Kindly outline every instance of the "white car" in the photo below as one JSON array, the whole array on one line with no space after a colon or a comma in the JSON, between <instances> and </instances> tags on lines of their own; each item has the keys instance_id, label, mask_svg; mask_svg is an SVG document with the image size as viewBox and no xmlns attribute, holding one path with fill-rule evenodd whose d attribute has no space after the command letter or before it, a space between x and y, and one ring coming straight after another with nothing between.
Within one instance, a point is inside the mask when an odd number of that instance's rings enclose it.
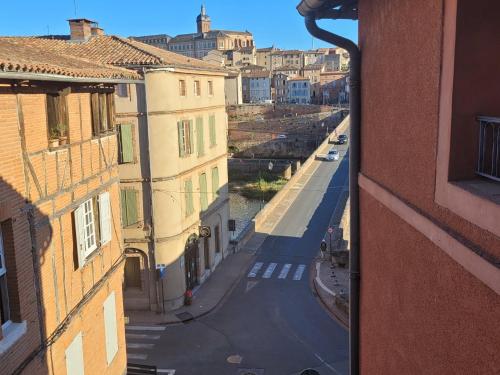
<instances>
[{"instance_id":1,"label":"white car","mask_svg":"<svg viewBox=\"0 0 500 375\"><path fill-rule=\"evenodd\" d=\"M287 139L287 135L283 134L279 134L277 137L277 139Z\"/></svg>"},{"instance_id":2,"label":"white car","mask_svg":"<svg viewBox=\"0 0 500 375\"><path fill-rule=\"evenodd\" d=\"M337 150L335 149L330 149L326 156L326 160L331 161L335 161L339 160L339 154Z\"/></svg>"}]
</instances>

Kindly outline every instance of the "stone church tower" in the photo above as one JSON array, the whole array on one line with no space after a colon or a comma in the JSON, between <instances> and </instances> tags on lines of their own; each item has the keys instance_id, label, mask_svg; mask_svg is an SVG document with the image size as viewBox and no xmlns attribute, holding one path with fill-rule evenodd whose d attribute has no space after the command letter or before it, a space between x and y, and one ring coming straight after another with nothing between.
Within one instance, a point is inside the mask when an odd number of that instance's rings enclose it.
<instances>
[{"instance_id":1,"label":"stone church tower","mask_svg":"<svg viewBox=\"0 0 500 375\"><path fill-rule=\"evenodd\" d=\"M197 32L200 33L206 33L210 31L211 22L210 17L206 14L206 10L204 5L202 5L201 8L201 13L198 15L197 20Z\"/></svg>"}]
</instances>

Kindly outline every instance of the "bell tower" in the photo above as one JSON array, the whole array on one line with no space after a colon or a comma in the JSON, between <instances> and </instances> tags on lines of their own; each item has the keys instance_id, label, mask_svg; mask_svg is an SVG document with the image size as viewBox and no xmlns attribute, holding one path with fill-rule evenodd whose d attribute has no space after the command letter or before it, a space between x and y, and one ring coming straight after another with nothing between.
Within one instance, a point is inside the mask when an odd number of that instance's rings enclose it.
<instances>
[{"instance_id":1,"label":"bell tower","mask_svg":"<svg viewBox=\"0 0 500 375\"><path fill-rule=\"evenodd\" d=\"M201 11L197 18L197 32L200 33L206 33L210 31L211 22L210 17L206 14L206 10L204 5L201 6Z\"/></svg>"}]
</instances>

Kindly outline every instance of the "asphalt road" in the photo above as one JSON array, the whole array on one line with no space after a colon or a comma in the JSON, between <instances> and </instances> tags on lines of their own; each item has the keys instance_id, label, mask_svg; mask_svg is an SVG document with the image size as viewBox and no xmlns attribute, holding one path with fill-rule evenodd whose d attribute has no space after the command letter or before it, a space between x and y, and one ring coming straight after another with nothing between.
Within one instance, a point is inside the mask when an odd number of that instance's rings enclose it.
<instances>
[{"instance_id":1,"label":"asphalt road","mask_svg":"<svg viewBox=\"0 0 500 375\"><path fill-rule=\"evenodd\" d=\"M322 162L289 209L263 244L246 274L222 304L211 314L185 324L163 327L158 330L132 332L135 341L140 343L134 352L148 352L144 360L128 358L130 362L155 365L166 373L168 369L175 370L175 375L286 375L299 374L304 368L314 368L321 374L348 374L348 332L326 312L311 290L310 275L314 270L311 264L318 251L320 242L343 191L348 183L348 158L344 157L348 145L337 146L341 155L341 161Z\"/></svg>"}]
</instances>

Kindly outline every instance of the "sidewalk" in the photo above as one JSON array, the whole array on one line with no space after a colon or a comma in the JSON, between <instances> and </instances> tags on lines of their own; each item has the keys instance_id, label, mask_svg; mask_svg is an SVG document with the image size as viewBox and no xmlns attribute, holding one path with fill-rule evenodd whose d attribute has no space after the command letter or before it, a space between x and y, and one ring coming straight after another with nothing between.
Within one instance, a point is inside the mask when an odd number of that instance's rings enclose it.
<instances>
[{"instance_id":1,"label":"sidewalk","mask_svg":"<svg viewBox=\"0 0 500 375\"><path fill-rule=\"evenodd\" d=\"M252 261L254 257L254 252L244 249L237 253L228 255L220 264L212 275L194 292L193 299L191 306L184 306L171 312L164 314L147 311L125 311L125 316L129 318L129 325L154 324L175 324L194 319L205 315L214 310L226 295L231 291Z\"/></svg>"},{"instance_id":2,"label":"sidewalk","mask_svg":"<svg viewBox=\"0 0 500 375\"><path fill-rule=\"evenodd\" d=\"M313 281L314 287L319 298L332 314L347 328L349 324L348 307L349 279L349 268L342 268L337 266L333 267L328 255L323 260L320 255L313 264L315 268Z\"/></svg>"}]
</instances>

